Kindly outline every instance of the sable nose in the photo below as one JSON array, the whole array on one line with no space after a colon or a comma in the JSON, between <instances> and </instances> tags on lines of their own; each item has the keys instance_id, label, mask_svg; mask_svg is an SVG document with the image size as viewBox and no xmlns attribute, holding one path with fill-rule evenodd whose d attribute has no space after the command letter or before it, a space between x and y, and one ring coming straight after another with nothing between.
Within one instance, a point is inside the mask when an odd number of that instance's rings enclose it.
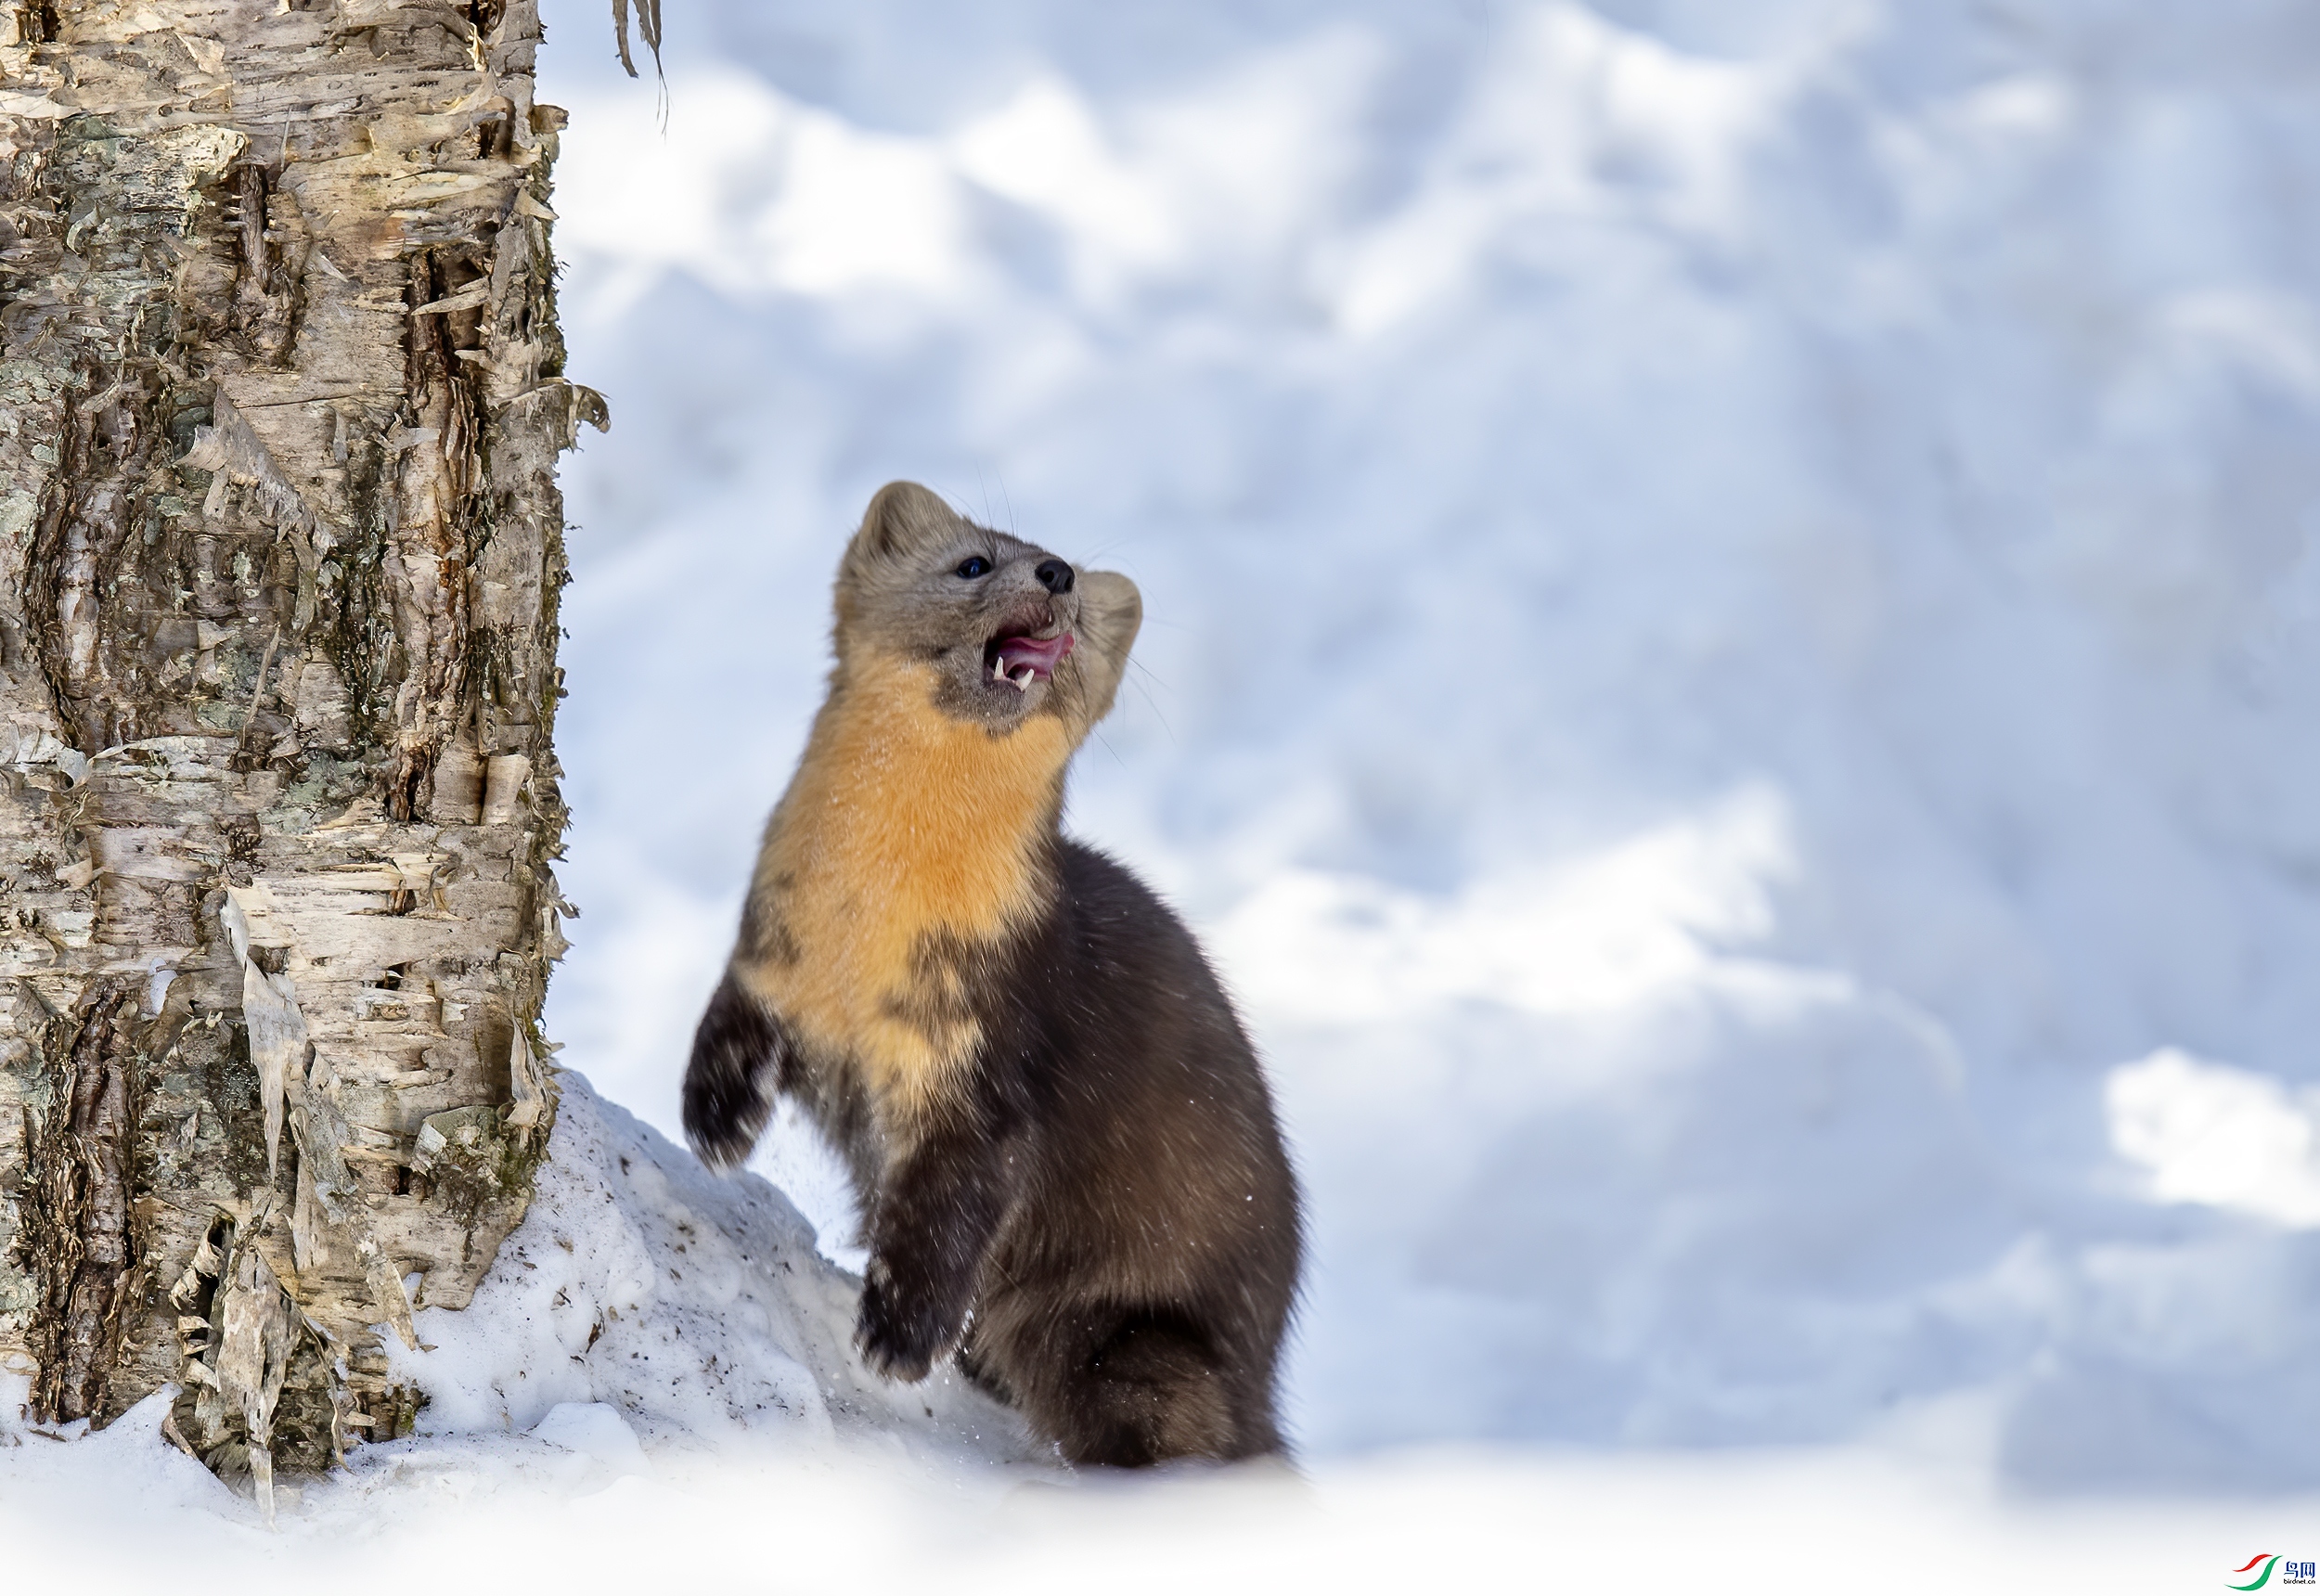
<instances>
[{"instance_id":1,"label":"sable nose","mask_svg":"<svg viewBox=\"0 0 2320 1596\"><path fill-rule=\"evenodd\" d=\"M1061 595L1072 591L1076 573L1068 563L1057 559L1050 559L1036 566L1034 573L1036 579L1051 594Z\"/></svg>"}]
</instances>

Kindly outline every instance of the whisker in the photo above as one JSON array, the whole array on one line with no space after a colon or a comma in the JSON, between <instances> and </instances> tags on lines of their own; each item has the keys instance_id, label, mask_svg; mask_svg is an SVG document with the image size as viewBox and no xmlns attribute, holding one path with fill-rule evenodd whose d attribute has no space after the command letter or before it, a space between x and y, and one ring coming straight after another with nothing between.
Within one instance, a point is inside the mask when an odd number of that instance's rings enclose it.
<instances>
[{"instance_id":1,"label":"whisker","mask_svg":"<svg viewBox=\"0 0 2320 1596\"><path fill-rule=\"evenodd\" d=\"M1163 727L1164 732L1172 745L1182 746L1158 700L1143 681L1136 679L1134 686Z\"/></svg>"}]
</instances>

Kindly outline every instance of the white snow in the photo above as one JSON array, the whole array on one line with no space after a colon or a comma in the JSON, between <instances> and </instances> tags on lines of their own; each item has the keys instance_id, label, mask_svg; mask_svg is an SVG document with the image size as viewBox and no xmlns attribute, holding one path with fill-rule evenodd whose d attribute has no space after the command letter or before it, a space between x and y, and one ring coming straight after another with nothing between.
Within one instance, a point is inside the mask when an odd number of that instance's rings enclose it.
<instances>
[{"instance_id":1,"label":"white snow","mask_svg":"<svg viewBox=\"0 0 2320 1596\"><path fill-rule=\"evenodd\" d=\"M556 199L574 376L609 393L616 425L568 463L575 567L560 742L577 817L563 882L586 913L549 1001L563 1062L665 1131L691 1026L724 959L755 837L818 701L835 555L872 489L905 475L1065 554L1129 572L1148 601L1136 684L1076 770L1070 822L1154 880L1200 928L1269 1056L1308 1185L1316 1246L1289 1394L1322 1517L1075 1519L991 1550L1023 1514L961 1393L929 1415L845 1372L844 1281L771 1279L807 1246L769 1191L710 1183L569 1084L570 1196L607 1207L569 1255L532 1240L493 1313L429 1330L436 1433L347 1483L313 1493L315 1522L426 1535L414 1503L464 1491L603 1569L767 1554L811 1573L830 1547L737 1508L764 1471L821 1469L805 1499L897 1579L922 1564L967 1587L1101 1555L1108 1580L1154 1584L1220 1551L1381 1589L1507 1576L1635 1584L2184 1589L2309 1525L2320 1474L2320 33L2297 1L1602 0L1600 5L1040 0L949 10L895 0L722 0L671 11L668 119L612 65L599 7L555 0L544 96L574 109ZM755 1163L857 1264L842 1178L793 1118ZM716 1261L667 1281L681 1212ZM615 1182L613 1148L652 1147L642 1186ZM623 1316L571 1364L596 1306ZM857 1476L865 1448L917 1461Z\"/></svg>"},{"instance_id":2,"label":"white snow","mask_svg":"<svg viewBox=\"0 0 2320 1596\"><path fill-rule=\"evenodd\" d=\"M34 1438L35 1456L0 1450L0 1520L14 1579L85 1589L240 1592L259 1584L321 1581L367 1570L398 1584L442 1590L649 1591L704 1588L791 1591L1254 1590L1705 1590L1812 1592L2093 1590L2133 1594L2213 1588L2253 1550L2297 1544L2309 1515L2244 1504L2021 1508L1891 1461L1780 1454L1646 1459L1527 1452L1420 1454L1396 1461L1324 1465L1311 1483L1169 1481L1133 1491L1043 1489L1016 1480L920 1474L768 1451L701 1463L649 1455L640 1473L548 1440L514 1436L492 1446L399 1443L349 1479L316 1488L272 1532L197 1465L157 1440L149 1404L103 1434L66 1447Z\"/></svg>"},{"instance_id":3,"label":"white snow","mask_svg":"<svg viewBox=\"0 0 2320 1596\"><path fill-rule=\"evenodd\" d=\"M1464 1439L1618 1448L1849 1444L1970 1408L1954 1444L2014 1490L2222 1491L2320 1487L2310 1092L2320 1080L2320 38L2291 5L2030 4L1999 14L1919 3L1144 6L1026 5L946 20L916 6L790 4L696 9L671 47L672 112L574 50L549 87L576 111L559 187L574 371L614 394L615 430L574 459L568 750L579 945L551 1001L569 1062L664 1126L690 1028L727 946L750 852L820 689L829 570L868 493L899 474L1145 587L1144 670L1076 772L1071 823L1153 876L1200 927L1269 1052L1311 1191L1316 1269L1290 1380L1295 1428L1317 1456ZM793 1133L760 1164L840 1238L835 1174ZM717 780L671 779L670 759L713 747Z\"/></svg>"}]
</instances>

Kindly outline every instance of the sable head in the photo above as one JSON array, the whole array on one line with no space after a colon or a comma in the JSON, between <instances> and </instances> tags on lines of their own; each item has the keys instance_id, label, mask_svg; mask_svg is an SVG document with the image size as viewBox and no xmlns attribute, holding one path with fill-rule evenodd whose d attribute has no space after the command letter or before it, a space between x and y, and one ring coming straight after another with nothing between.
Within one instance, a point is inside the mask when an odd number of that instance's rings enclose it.
<instances>
[{"instance_id":1,"label":"sable head","mask_svg":"<svg viewBox=\"0 0 2320 1596\"><path fill-rule=\"evenodd\" d=\"M1061 714L1083 731L1108 712L1141 619L1141 600L1131 581L1115 573L1081 571L1043 548L960 517L934 493L913 483L893 483L877 493L842 560L836 591L837 649L842 666L878 654L932 666L935 703L945 714L1003 733L1037 713Z\"/></svg>"}]
</instances>

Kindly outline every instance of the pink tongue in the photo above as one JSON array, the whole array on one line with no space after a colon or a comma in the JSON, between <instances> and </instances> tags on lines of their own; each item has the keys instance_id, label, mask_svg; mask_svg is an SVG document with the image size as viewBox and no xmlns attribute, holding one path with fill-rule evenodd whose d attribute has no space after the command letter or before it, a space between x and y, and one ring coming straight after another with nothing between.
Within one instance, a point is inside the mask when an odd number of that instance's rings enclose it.
<instances>
[{"instance_id":1,"label":"pink tongue","mask_svg":"<svg viewBox=\"0 0 2320 1596\"><path fill-rule=\"evenodd\" d=\"M1002 673L1012 675L1019 666L1028 664L1038 678L1050 676L1057 663L1069 653L1074 644L1074 636L1067 631L1051 639L1041 640L1025 637L1012 637L1002 640L997 647L997 656Z\"/></svg>"}]
</instances>

